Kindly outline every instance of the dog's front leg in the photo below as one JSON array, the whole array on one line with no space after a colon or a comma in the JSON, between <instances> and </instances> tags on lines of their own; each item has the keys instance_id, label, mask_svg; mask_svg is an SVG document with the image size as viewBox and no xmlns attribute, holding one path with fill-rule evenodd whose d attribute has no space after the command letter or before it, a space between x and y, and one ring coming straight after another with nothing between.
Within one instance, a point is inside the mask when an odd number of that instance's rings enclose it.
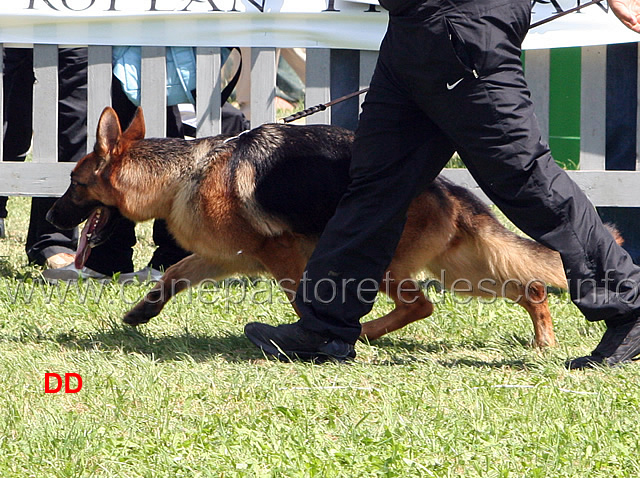
<instances>
[{"instance_id":1,"label":"dog's front leg","mask_svg":"<svg viewBox=\"0 0 640 478\"><path fill-rule=\"evenodd\" d=\"M233 272L230 268L222 264L214 264L193 253L167 269L165 273L155 286L147 293L143 300L133 307L123 318L124 323L134 326L145 323L159 314L165 305L174 295L198 284L206 279L219 279L227 277Z\"/></svg>"}]
</instances>

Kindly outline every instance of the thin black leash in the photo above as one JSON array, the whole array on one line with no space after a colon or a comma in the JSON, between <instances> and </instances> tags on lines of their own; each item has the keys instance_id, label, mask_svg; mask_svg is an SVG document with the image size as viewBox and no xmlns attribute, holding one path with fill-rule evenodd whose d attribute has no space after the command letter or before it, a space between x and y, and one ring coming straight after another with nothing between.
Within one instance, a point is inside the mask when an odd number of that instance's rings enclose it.
<instances>
[{"instance_id":1,"label":"thin black leash","mask_svg":"<svg viewBox=\"0 0 640 478\"><path fill-rule=\"evenodd\" d=\"M589 6L597 4L601 4L604 0L593 0L589 2L561 12L551 16L547 18L531 24L529 30L545 24L562 17L569 14L579 11Z\"/></svg>"},{"instance_id":2,"label":"thin black leash","mask_svg":"<svg viewBox=\"0 0 640 478\"><path fill-rule=\"evenodd\" d=\"M368 87L346 95L326 103L316 105L305 109L286 117L281 120L284 123L289 123L304 117L306 117L325 110L329 107L365 93L369 91L369 87ZM550 22L571 13L577 12L589 6L601 3L606 0L593 0L591 1L568 10L563 11L547 18L531 24L529 30Z\"/></svg>"},{"instance_id":3,"label":"thin black leash","mask_svg":"<svg viewBox=\"0 0 640 478\"><path fill-rule=\"evenodd\" d=\"M305 109L286 117L281 120L285 123L288 123L304 117L309 116L318 112L326 110L329 107L349 99L360 95L365 93L369 90L369 86L360 90L346 95L331 101L327 103L321 104L316 105Z\"/></svg>"}]
</instances>

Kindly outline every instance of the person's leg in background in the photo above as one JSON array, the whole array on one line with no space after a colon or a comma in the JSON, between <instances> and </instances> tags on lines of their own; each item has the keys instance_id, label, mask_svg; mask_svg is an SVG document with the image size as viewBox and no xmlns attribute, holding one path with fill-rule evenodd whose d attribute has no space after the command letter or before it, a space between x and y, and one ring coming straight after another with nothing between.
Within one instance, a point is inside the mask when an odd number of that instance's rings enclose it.
<instances>
[{"instance_id":1,"label":"person's leg in background","mask_svg":"<svg viewBox=\"0 0 640 478\"><path fill-rule=\"evenodd\" d=\"M88 65L87 48L66 48L60 50L59 61L59 161L76 162L87 153L87 69ZM67 280L76 279L80 276L85 277L103 278L117 272L133 270L132 255L132 248L135 243L135 235L125 232L115 233L104 247L100 246L95 248L83 270L78 272L73 263L61 268L52 268L44 271L43 276L48 280ZM55 198L34 198L32 212L33 234L35 241L31 248L38 251L50 249L54 244L50 244L55 238L50 231L54 228L45 219L46 213L55 201ZM73 242L67 245L73 254L77 245L77 230L73 229Z\"/></svg>"},{"instance_id":2,"label":"person's leg in background","mask_svg":"<svg viewBox=\"0 0 640 478\"><path fill-rule=\"evenodd\" d=\"M60 48L58 60L59 93L58 106L58 162L76 162L86 154L86 112L87 90L87 48ZM56 198L32 198L30 223L26 247L29 258L39 264L46 264L54 269L72 262L77 244L77 230L61 231L49 223L45 218L47 212L56 200Z\"/></svg>"},{"instance_id":3,"label":"person's leg in background","mask_svg":"<svg viewBox=\"0 0 640 478\"><path fill-rule=\"evenodd\" d=\"M169 231L164 220L155 220L153 227L153 240L157 246L147 267L136 274L142 279L148 276L157 277L159 271L163 271L191 253L179 246ZM226 102L222 107L222 133L232 135L237 134L249 128L249 123L241 112ZM178 106L168 107L167 118L167 137L184 138L184 131Z\"/></svg>"},{"instance_id":4,"label":"person's leg in background","mask_svg":"<svg viewBox=\"0 0 640 478\"><path fill-rule=\"evenodd\" d=\"M5 92L5 135L4 140L5 156L7 160L24 160L30 146L32 130L33 84L35 79L33 69L33 53L31 49L10 48L5 50L4 60L5 64L4 84ZM76 245L77 235L75 231L62 231L49 224L45 218L46 212L56 198L33 198L29 226L25 248L29 260L38 264L56 267L64 266L72 260ZM69 74L67 62L76 63L77 49L60 49L59 59L62 70L61 77L61 101L65 95L62 79ZM61 146L58 161L77 160L78 154L72 146L67 153ZM61 112L59 120L62 128L67 119L67 113ZM61 129L59 133L59 143L64 144L64 134ZM71 95L86 96L86 91L79 90ZM76 76L75 67L71 66L72 76ZM74 90L76 86L75 82L68 89ZM75 123L69 130L74 133ZM70 138L71 142L77 142L77 139Z\"/></svg>"},{"instance_id":5,"label":"person's leg in background","mask_svg":"<svg viewBox=\"0 0 640 478\"><path fill-rule=\"evenodd\" d=\"M32 65L33 53L32 49L26 48L4 48L3 54L3 145L4 161L24 161L30 148L32 133L32 96L34 77ZM4 219L8 217L7 203L8 197L0 196L0 238L4 237L6 232Z\"/></svg>"}]
</instances>

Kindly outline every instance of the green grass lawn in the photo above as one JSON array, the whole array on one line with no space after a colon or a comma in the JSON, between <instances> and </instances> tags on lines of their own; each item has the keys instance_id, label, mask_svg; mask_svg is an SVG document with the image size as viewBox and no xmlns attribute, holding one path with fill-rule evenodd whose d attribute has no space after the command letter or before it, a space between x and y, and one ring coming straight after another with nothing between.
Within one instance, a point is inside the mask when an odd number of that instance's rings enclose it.
<instances>
[{"instance_id":1,"label":"green grass lawn","mask_svg":"<svg viewBox=\"0 0 640 478\"><path fill-rule=\"evenodd\" d=\"M23 250L27 227L28 199L11 198L7 237L0 244L0 477L370 477L640 477L640 364L572 373L563 368L564 359L589 352L601 337L602 325L584 322L565 295L551 297L559 347L542 352L531 348L532 326L523 309L504 301L488 304L439 293L432 297L439 303L435 315L371 344L357 343L357 361L347 365L284 364L265 359L242 335L243 324L256 319L274 323L294 320L294 314L276 291L270 298L268 285L215 287L193 291L171 302L159 317L136 330L121 325L120 317L149 287L85 282L71 288L39 285L39 268L27 264ZM76 394L44 394L44 376L48 372L80 374L84 385ZM151 253L150 225L140 225L135 255L137 266L144 266ZM379 315L391 307L382 299L373 311Z\"/></svg>"}]
</instances>

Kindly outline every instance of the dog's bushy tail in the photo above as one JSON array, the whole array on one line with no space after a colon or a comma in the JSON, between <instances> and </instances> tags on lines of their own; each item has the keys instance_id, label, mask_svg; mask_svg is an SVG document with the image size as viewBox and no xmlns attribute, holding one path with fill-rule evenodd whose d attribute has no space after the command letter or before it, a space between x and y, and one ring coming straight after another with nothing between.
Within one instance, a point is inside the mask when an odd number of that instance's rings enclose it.
<instances>
[{"instance_id":1,"label":"dog's bushy tail","mask_svg":"<svg viewBox=\"0 0 640 478\"><path fill-rule=\"evenodd\" d=\"M483 202L468 189L458 186L443 178L439 178L434 183L432 195L438 197L455 224L456 233L449 242L446 248L431 258L428 265L428 270L437 276L443 270L447 271L445 287L449 288L458 280L470 281L472 288L471 295L483 295L482 287L503 293L505 284L509 285L510 290L518 289L518 284L523 287L545 284L562 289L567 289L567 281L560 255L556 252L531 239L519 235L506 228ZM625 242L614 224L604 224L620 246Z\"/></svg>"},{"instance_id":2,"label":"dog's bushy tail","mask_svg":"<svg viewBox=\"0 0 640 478\"><path fill-rule=\"evenodd\" d=\"M482 234L476 237L476 241L479 247L486 251L488 262L494 275L503 281L510 280L520 281L521 285L533 282L540 282L561 289L567 289L567 280L559 253L548 248L528 238L520 236L508 230L499 224L488 224L487 227L493 231L488 234ZM616 227L612 224L605 225L619 245L623 244L624 240Z\"/></svg>"},{"instance_id":3,"label":"dog's bushy tail","mask_svg":"<svg viewBox=\"0 0 640 478\"><path fill-rule=\"evenodd\" d=\"M537 282L563 289L567 288L566 277L561 259L559 254L532 240L518 235L498 225L498 230L492 223L489 228L494 229L491 234L483 235L476 238L477 245L486 251L488 264L494 276L502 282L511 281L525 285Z\"/></svg>"}]
</instances>

